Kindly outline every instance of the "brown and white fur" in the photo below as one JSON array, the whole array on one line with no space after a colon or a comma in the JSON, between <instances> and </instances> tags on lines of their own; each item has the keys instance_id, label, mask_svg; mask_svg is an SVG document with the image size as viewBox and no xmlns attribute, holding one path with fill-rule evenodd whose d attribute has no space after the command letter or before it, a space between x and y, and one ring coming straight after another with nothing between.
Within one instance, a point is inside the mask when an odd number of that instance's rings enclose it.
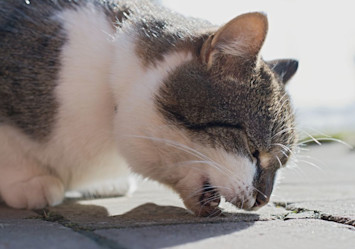
<instances>
[{"instance_id":1,"label":"brown and white fur","mask_svg":"<svg viewBox=\"0 0 355 249\"><path fill-rule=\"evenodd\" d=\"M257 208L267 203L271 194L276 171L285 164L293 149L295 141L293 114L284 85L297 70L297 62L292 60L264 62L259 54L267 32L267 20L264 14L252 13L239 16L219 29L205 21L184 17L149 2L119 1L32 1L14 0L0 3L0 161L0 196L10 207L34 209L61 203L67 190L77 190L103 195L124 194L134 191L134 184L129 176L131 171L170 186L180 195L186 206L197 215L206 216L219 213L218 205L221 196L238 207L249 210Z\"/></svg>"}]
</instances>

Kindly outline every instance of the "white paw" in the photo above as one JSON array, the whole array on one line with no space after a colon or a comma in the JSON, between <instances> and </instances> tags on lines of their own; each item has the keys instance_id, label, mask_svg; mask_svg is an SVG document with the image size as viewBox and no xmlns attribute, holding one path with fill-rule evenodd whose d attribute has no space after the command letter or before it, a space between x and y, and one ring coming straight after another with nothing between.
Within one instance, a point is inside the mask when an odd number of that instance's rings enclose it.
<instances>
[{"instance_id":1,"label":"white paw","mask_svg":"<svg viewBox=\"0 0 355 249\"><path fill-rule=\"evenodd\" d=\"M92 185L84 190L79 192L81 192L85 197L103 197L122 196L129 195L133 193L136 189L136 181L133 176L128 176L130 177L123 177L113 180L108 180L104 182L93 185Z\"/></svg>"},{"instance_id":2,"label":"white paw","mask_svg":"<svg viewBox=\"0 0 355 249\"><path fill-rule=\"evenodd\" d=\"M3 198L7 205L15 208L24 209L38 209L43 208L47 206L52 206L60 204L63 200L64 196L64 187L61 181L57 178L53 176L45 175L43 176L37 176L25 181L13 183L5 188L1 190Z\"/></svg>"}]
</instances>

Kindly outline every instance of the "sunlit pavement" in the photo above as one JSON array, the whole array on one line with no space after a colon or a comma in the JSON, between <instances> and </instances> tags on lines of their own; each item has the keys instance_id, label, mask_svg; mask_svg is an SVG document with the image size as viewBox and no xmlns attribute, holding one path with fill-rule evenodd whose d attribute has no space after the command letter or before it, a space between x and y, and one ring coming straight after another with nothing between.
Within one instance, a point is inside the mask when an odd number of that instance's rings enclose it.
<instances>
[{"instance_id":1,"label":"sunlit pavement","mask_svg":"<svg viewBox=\"0 0 355 249\"><path fill-rule=\"evenodd\" d=\"M221 203L225 211L223 217L207 218L197 218L185 210L177 195L164 187L152 182L141 183L137 192L130 197L124 197L90 200L68 200L58 207L35 211L13 210L0 205L0 248L147 248L312 248L354 248L355 242L355 152L340 143L320 146L312 146L297 156L297 167L291 163L280 175L280 180L270 204L257 212L249 213L239 211L227 204Z\"/></svg>"}]
</instances>

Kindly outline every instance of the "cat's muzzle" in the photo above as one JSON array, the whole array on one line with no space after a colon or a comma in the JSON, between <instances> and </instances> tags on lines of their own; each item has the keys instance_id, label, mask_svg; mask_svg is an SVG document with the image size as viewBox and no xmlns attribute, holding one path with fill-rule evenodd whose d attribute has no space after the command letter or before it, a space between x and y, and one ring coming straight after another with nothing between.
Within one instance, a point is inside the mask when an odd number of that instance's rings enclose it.
<instances>
[{"instance_id":1,"label":"cat's muzzle","mask_svg":"<svg viewBox=\"0 0 355 249\"><path fill-rule=\"evenodd\" d=\"M194 212L199 216L209 216L207 217L217 216L221 214L221 211L218 206L219 206L221 198L219 193L218 192L208 181L204 182L201 195L199 196L199 200L200 208L196 211Z\"/></svg>"}]
</instances>

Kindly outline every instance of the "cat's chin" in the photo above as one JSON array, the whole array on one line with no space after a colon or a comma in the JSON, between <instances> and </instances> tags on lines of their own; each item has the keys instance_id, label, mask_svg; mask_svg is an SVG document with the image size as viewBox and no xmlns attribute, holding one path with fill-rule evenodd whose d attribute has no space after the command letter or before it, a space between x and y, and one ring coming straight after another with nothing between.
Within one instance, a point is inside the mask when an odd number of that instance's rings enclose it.
<instances>
[{"instance_id":1,"label":"cat's chin","mask_svg":"<svg viewBox=\"0 0 355 249\"><path fill-rule=\"evenodd\" d=\"M212 217L217 216L221 214L221 209L219 208L220 200L221 202L221 197L217 189L212 186L208 181L204 181L201 190L195 195L191 198L187 198L184 202L185 206L188 208L198 216L207 217Z\"/></svg>"},{"instance_id":2,"label":"cat's chin","mask_svg":"<svg viewBox=\"0 0 355 249\"><path fill-rule=\"evenodd\" d=\"M255 197L251 196L247 197L242 195L235 196L232 198L225 197L223 193L222 193L208 181L206 179L198 188L198 190L193 191L188 194L184 193L180 193L181 196L186 207L191 211L197 216L204 217L212 217L221 215L222 211L219 205L221 201L221 197L223 196L227 202L231 203L239 209L242 209L248 211L255 211L261 207L254 204L256 203Z\"/></svg>"},{"instance_id":3,"label":"cat's chin","mask_svg":"<svg viewBox=\"0 0 355 249\"><path fill-rule=\"evenodd\" d=\"M242 196L238 196L231 198L226 198L226 201L232 204L239 209L241 209L247 211L254 211L258 209L259 209L259 207L255 207L256 199L254 196L248 196L248 197L241 195Z\"/></svg>"},{"instance_id":4,"label":"cat's chin","mask_svg":"<svg viewBox=\"0 0 355 249\"><path fill-rule=\"evenodd\" d=\"M210 190L203 191L195 198L191 198L184 200L185 206L190 210L197 216L204 217L213 217L218 216L222 214L222 210L219 206L221 199L221 195L215 189L211 187ZM238 209L242 209L246 211L254 211L258 210L261 206L254 206L255 199L250 199L243 201L241 200L235 201L236 197L230 201L226 199L226 201L232 204L238 208Z\"/></svg>"}]
</instances>

